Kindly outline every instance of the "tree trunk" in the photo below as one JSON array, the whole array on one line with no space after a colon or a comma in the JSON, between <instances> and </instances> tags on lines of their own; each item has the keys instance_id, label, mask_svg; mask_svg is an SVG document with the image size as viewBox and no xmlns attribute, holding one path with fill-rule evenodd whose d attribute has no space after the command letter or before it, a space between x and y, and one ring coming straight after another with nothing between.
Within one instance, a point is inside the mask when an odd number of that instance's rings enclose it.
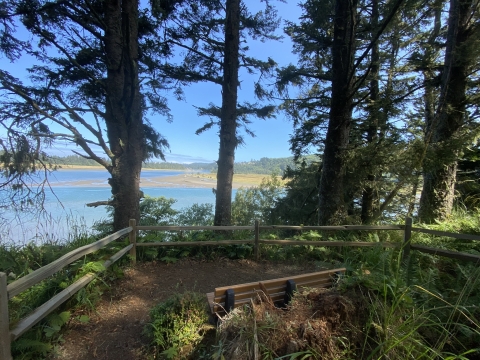
<instances>
[{"instance_id":1,"label":"tree trunk","mask_svg":"<svg viewBox=\"0 0 480 360\"><path fill-rule=\"evenodd\" d=\"M107 69L106 88L106 103L105 116L107 131L111 152L110 156L112 164L109 170L111 177L109 181L112 191L114 210L114 231L127 227L130 219L135 219L139 222L139 207L140 193L139 189L141 168L144 155L144 136L138 73L138 0L106 0L104 4L105 8L105 24L106 28L104 40Z\"/></svg>"},{"instance_id":2,"label":"tree trunk","mask_svg":"<svg viewBox=\"0 0 480 360\"><path fill-rule=\"evenodd\" d=\"M378 140L379 116L379 66L380 58L378 41L372 47L371 63L372 62L370 73L372 78L370 82L370 104L368 107L369 116L368 120L367 139L367 146L374 147ZM367 224L371 222L376 209L378 208L378 199L377 192L374 186L376 178L375 174L372 171L367 177L367 182L362 195L362 200L361 219L363 224ZM372 32L373 36L377 30L379 17L378 0L372 0L372 14L371 18Z\"/></svg>"},{"instance_id":3,"label":"tree trunk","mask_svg":"<svg viewBox=\"0 0 480 360\"><path fill-rule=\"evenodd\" d=\"M433 121L435 117L435 108L436 88L434 82L435 75L434 64L435 58L438 54L438 46L435 45L439 41L438 37L440 34L441 27L442 1L437 1L434 5L435 18L434 23L434 27L427 43L429 45L425 47L425 63L428 63L427 68L423 71L424 81L425 120L425 134L430 134Z\"/></svg>"},{"instance_id":4,"label":"tree trunk","mask_svg":"<svg viewBox=\"0 0 480 360\"><path fill-rule=\"evenodd\" d=\"M237 96L239 61L239 39L240 35L239 30L240 0L226 0L225 49L223 68L222 101L220 128L219 139L220 137L220 143L217 176L216 201L214 226L230 225L231 221L232 185L233 179L234 161L235 149L237 145Z\"/></svg>"},{"instance_id":5,"label":"tree trunk","mask_svg":"<svg viewBox=\"0 0 480 360\"><path fill-rule=\"evenodd\" d=\"M469 22L471 15L472 0L451 0L448 24L447 43L445 53L445 60L442 77L440 98L435 117L430 125L426 140L431 149L430 158L426 159L424 165L424 180L422 193L420 201L419 216L422 222L432 222L436 219L441 220L446 218L451 212L453 206L457 164L460 149L455 143L455 135L462 125L465 115L466 90L468 69L475 57L469 56L466 44L473 32L469 31Z\"/></svg>"},{"instance_id":6,"label":"tree trunk","mask_svg":"<svg viewBox=\"0 0 480 360\"><path fill-rule=\"evenodd\" d=\"M352 73L353 67L355 48L354 44L355 24L357 0L348 1L342 0L337 0L335 4L334 37L332 52L332 88L328 130L326 136L323 160L323 165L319 193L319 225L342 223L346 217L346 211L344 199L344 186L345 160L344 156L349 140L349 136L352 114L352 93L354 78Z\"/></svg>"}]
</instances>

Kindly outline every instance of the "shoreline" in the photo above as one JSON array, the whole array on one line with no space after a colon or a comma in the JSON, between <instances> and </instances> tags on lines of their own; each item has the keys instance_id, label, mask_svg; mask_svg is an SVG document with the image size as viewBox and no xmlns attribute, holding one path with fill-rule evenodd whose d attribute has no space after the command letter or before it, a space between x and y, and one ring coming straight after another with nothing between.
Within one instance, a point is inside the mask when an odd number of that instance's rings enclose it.
<instances>
[{"instance_id":1,"label":"shoreline","mask_svg":"<svg viewBox=\"0 0 480 360\"><path fill-rule=\"evenodd\" d=\"M187 173L183 172L182 174L170 176L150 177L145 179L141 179L140 184L140 188L198 188L203 189L216 187L216 174ZM247 188L259 186L264 178L269 177L268 175L250 174L236 174L234 177L232 187L234 189L238 189L242 187ZM63 182L50 182L51 187L64 187L68 186L75 187L94 187L105 188L109 187L106 178L105 181L101 182L89 180L83 180Z\"/></svg>"},{"instance_id":2,"label":"shoreline","mask_svg":"<svg viewBox=\"0 0 480 360\"><path fill-rule=\"evenodd\" d=\"M105 171L107 170L103 167L98 165L99 166L81 165L57 165L59 166L57 170L55 171L72 170L101 170ZM169 171L190 172L195 172L195 170L181 169L158 169L154 168L142 167L142 171Z\"/></svg>"}]
</instances>

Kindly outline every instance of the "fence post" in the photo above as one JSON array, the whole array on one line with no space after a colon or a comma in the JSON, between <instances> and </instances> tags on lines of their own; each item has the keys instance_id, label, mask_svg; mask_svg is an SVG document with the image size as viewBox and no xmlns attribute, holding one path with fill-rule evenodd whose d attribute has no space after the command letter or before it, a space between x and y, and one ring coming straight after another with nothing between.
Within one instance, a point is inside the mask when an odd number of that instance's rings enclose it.
<instances>
[{"instance_id":1,"label":"fence post","mask_svg":"<svg viewBox=\"0 0 480 360\"><path fill-rule=\"evenodd\" d=\"M255 220L255 227L254 231L255 233L254 252L255 261L258 261L259 259L259 220Z\"/></svg>"},{"instance_id":2,"label":"fence post","mask_svg":"<svg viewBox=\"0 0 480 360\"><path fill-rule=\"evenodd\" d=\"M404 262L407 261L410 254L411 235L412 229L412 218L408 217L407 217L405 221L404 237L403 244L403 252L402 259Z\"/></svg>"},{"instance_id":3,"label":"fence post","mask_svg":"<svg viewBox=\"0 0 480 360\"><path fill-rule=\"evenodd\" d=\"M135 265L136 263L136 231L137 233L136 226L136 220L134 219L130 219L129 222L129 226L132 227L132 231L129 234L129 236L130 244L134 244L130 250L130 255L132 264Z\"/></svg>"},{"instance_id":4,"label":"fence post","mask_svg":"<svg viewBox=\"0 0 480 360\"><path fill-rule=\"evenodd\" d=\"M7 276L4 272L0 272L0 360L12 360L11 351L11 342L9 326L8 300L7 283Z\"/></svg>"}]
</instances>

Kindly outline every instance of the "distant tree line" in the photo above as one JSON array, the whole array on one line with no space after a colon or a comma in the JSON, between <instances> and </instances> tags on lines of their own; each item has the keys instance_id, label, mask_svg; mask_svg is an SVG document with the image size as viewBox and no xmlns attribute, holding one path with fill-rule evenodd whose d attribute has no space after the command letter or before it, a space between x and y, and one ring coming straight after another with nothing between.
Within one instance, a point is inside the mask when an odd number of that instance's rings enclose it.
<instances>
[{"instance_id":1,"label":"distant tree line","mask_svg":"<svg viewBox=\"0 0 480 360\"><path fill-rule=\"evenodd\" d=\"M263 174L268 175L275 173L279 175L283 175L287 169L295 166L295 162L293 157L279 158L270 158L264 157L258 160L253 160L245 162L236 162L234 165L234 172L238 174ZM182 170L186 171L190 170L215 172L217 171L217 167L216 163L191 163L187 164L167 162L145 162L143 166L144 168L155 169L161 169ZM58 165L96 166L99 166L96 161L77 155L69 155L64 157L54 156L50 157L54 163ZM308 163L314 162L316 158L313 154L308 156L302 157Z\"/></svg>"},{"instance_id":2,"label":"distant tree line","mask_svg":"<svg viewBox=\"0 0 480 360\"><path fill-rule=\"evenodd\" d=\"M286 172L289 167L295 167L295 162L294 157L278 158L270 158L264 157L258 160L253 160L245 162L235 162L234 169L235 173L240 174L264 174L269 175L273 173L280 175L282 175ZM308 163L316 160L316 156L312 155L301 157Z\"/></svg>"},{"instance_id":3,"label":"distant tree line","mask_svg":"<svg viewBox=\"0 0 480 360\"><path fill-rule=\"evenodd\" d=\"M86 166L99 166L99 165L96 161L91 159L87 159L81 156L77 155L68 155L63 157L57 156L51 156L52 162L58 165L65 165Z\"/></svg>"}]
</instances>

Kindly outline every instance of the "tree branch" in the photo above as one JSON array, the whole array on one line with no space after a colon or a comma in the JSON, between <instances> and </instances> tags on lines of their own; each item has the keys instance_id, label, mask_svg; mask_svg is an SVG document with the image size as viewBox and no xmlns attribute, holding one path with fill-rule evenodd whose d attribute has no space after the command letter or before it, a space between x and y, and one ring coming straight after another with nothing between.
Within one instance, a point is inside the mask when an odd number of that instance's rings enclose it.
<instances>
[{"instance_id":1,"label":"tree branch","mask_svg":"<svg viewBox=\"0 0 480 360\"><path fill-rule=\"evenodd\" d=\"M89 207L95 207L95 208L99 206L114 206L114 202L115 203L113 200L109 200L107 201L99 201L91 203L87 203L86 206Z\"/></svg>"}]
</instances>

